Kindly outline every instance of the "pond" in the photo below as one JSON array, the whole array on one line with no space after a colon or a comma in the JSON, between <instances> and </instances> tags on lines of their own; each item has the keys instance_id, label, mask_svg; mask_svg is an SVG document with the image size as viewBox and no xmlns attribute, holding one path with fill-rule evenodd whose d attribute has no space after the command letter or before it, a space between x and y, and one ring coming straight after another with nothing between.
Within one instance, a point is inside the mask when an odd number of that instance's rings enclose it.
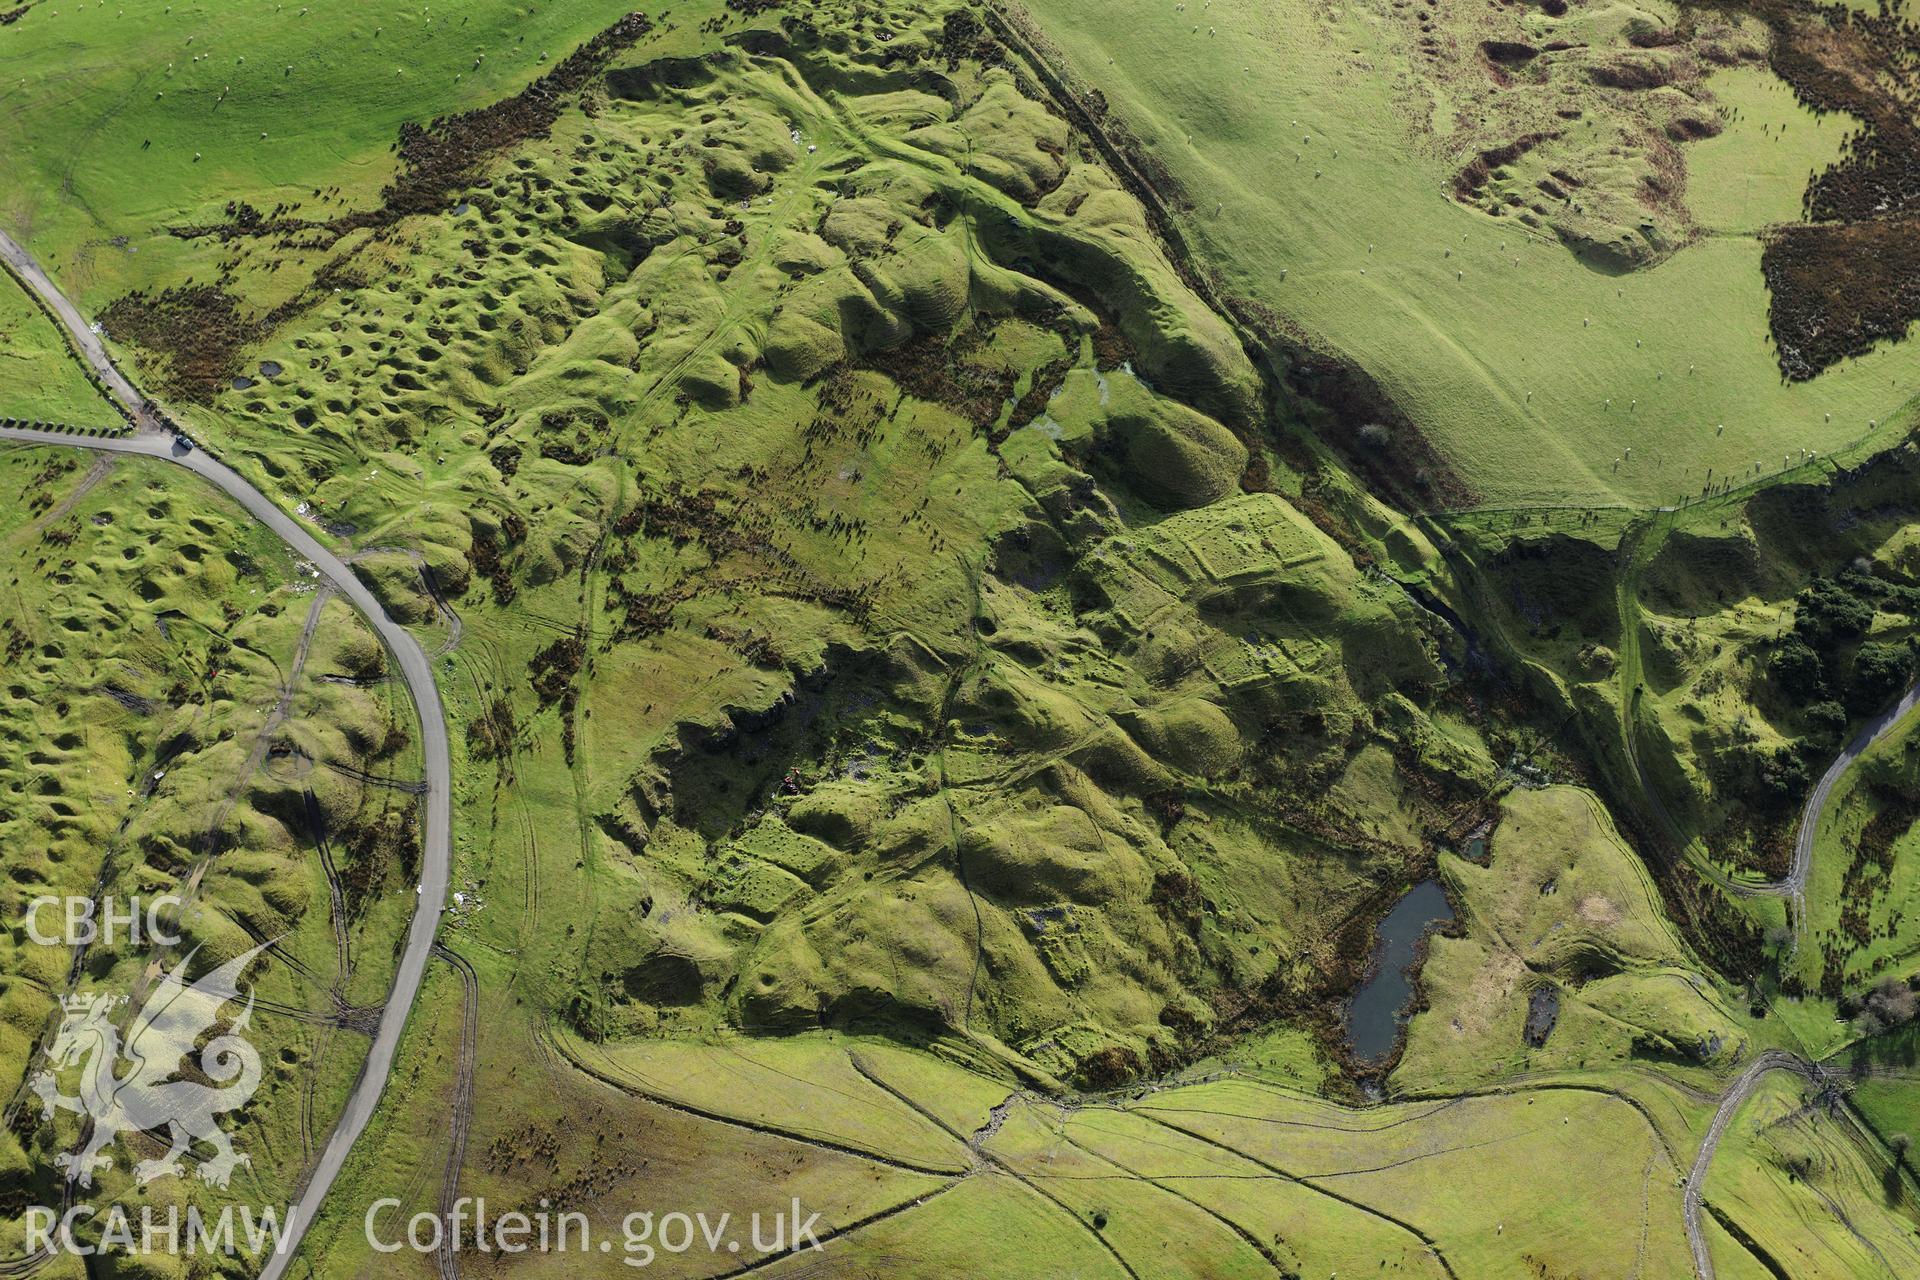
<instances>
[{"instance_id":1,"label":"pond","mask_svg":"<svg viewBox=\"0 0 1920 1280\"><path fill-rule=\"evenodd\" d=\"M1543 1048L1557 1021L1560 1008L1559 991L1549 983L1536 988L1530 995L1528 1012L1524 1032L1525 1041L1531 1048Z\"/></svg>"},{"instance_id":2,"label":"pond","mask_svg":"<svg viewBox=\"0 0 1920 1280\"><path fill-rule=\"evenodd\" d=\"M1371 1063L1387 1057L1398 1043L1406 1021L1405 1010L1412 993L1412 973L1420 944L1433 926L1453 920L1453 912L1437 879L1416 884L1395 906L1378 927L1370 965L1371 976L1350 1001L1347 1016L1348 1037L1357 1058Z\"/></svg>"}]
</instances>

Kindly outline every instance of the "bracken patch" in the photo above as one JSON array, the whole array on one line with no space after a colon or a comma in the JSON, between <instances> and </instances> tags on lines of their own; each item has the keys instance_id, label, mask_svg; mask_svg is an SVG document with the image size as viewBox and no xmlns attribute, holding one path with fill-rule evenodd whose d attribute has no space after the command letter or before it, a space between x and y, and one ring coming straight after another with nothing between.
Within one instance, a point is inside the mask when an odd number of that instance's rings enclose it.
<instances>
[{"instance_id":1,"label":"bracken patch","mask_svg":"<svg viewBox=\"0 0 1920 1280\"><path fill-rule=\"evenodd\" d=\"M1920 131L1915 124L1916 89L1911 70L1913 50L1920 46L1920 28L1895 11L1864 13L1804 0L1723 0L1700 7L1752 12L1773 31L1768 63L1808 108L1819 114L1843 113L1864 123L1846 142L1843 157L1809 181L1803 211L1810 224L1783 228L1771 238L1762 265L1772 296L1770 315L1781 372L1790 380L1804 380L1883 341L1900 339L1920 313L1920 256L1910 248L1916 220L1920 220Z\"/></svg>"},{"instance_id":2,"label":"bracken patch","mask_svg":"<svg viewBox=\"0 0 1920 1280\"><path fill-rule=\"evenodd\" d=\"M1845 357L1863 354L1883 340L1900 340L1920 313L1920 215L1861 223L1797 224L1781 228L1769 238L1761 263L1771 293L1770 322L1778 347L1781 369L1790 379L1808 379Z\"/></svg>"}]
</instances>

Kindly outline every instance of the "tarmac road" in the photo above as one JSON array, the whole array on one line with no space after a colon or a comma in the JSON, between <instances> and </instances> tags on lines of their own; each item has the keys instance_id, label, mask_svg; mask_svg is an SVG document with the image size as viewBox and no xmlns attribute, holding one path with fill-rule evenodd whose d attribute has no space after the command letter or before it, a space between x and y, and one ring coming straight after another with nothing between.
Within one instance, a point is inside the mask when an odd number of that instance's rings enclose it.
<instances>
[{"instance_id":1,"label":"tarmac road","mask_svg":"<svg viewBox=\"0 0 1920 1280\"><path fill-rule=\"evenodd\" d=\"M1820 817L1833 788L1864 752L1889 733L1920 704L1920 683L1917 683L1895 704L1864 726L1839 754L1819 780L1804 806L1798 830L1789 875L1778 887L1792 900L1796 951L1804 944L1806 928L1805 894Z\"/></svg>"},{"instance_id":2,"label":"tarmac road","mask_svg":"<svg viewBox=\"0 0 1920 1280\"><path fill-rule=\"evenodd\" d=\"M136 415L137 425L143 429L159 429L161 424L148 408L145 400L112 362L103 345L74 306L56 287L34 259L19 244L0 232L0 261L53 312L86 362L105 382L110 393Z\"/></svg>"},{"instance_id":3,"label":"tarmac road","mask_svg":"<svg viewBox=\"0 0 1920 1280\"><path fill-rule=\"evenodd\" d=\"M54 312L87 362L133 416L137 433L120 439L0 427L0 440L150 457L178 465L213 483L318 570L335 589L361 612L394 657L420 717L427 787L420 892L394 980L362 1071L294 1209L280 1249L261 1271L262 1280L279 1280L381 1098L408 1015L421 988L449 890L451 852L450 757L444 710L428 657L411 634L393 620L359 578L301 524L218 459L165 430L158 415L116 366L82 317L20 245L0 233L0 260Z\"/></svg>"}]
</instances>

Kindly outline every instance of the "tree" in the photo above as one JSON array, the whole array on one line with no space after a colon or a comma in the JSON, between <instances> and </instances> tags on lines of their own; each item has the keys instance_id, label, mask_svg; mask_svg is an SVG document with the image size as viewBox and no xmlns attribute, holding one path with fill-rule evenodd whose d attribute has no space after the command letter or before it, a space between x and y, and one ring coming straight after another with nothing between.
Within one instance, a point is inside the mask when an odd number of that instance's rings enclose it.
<instances>
[{"instance_id":1,"label":"tree","mask_svg":"<svg viewBox=\"0 0 1920 1280\"><path fill-rule=\"evenodd\" d=\"M1904 688L1912 674L1912 656L1905 646L1876 642L1862 644L1855 658L1848 694L1849 705L1857 712L1863 714L1882 706Z\"/></svg>"},{"instance_id":2,"label":"tree","mask_svg":"<svg viewBox=\"0 0 1920 1280\"><path fill-rule=\"evenodd\" d=\"M1795 699L1812 702L1825 692L1825 666L1820 654L1797 634L1786 638L1776 647L1769 662L1769 674L1776 686Z\"/></svg>"},{"instance_id":3,"label":"tree","mask_svg":"<svg viewBox=\"0 0 1920 1280\"><path fill-rule=\"evenodd\" d=\"M1797 801L1807 788L1809 779L1805 766L1795 754L1789 750L1782 748L1767 756L1763 756L1757 773L1762 798L1771 805L1782 806Z\"/></svg>"},{"instance_id":4,"label":"tree","mask_svg":"<svg viewBox=\"0 0 1920 1280\"><path fill-rule=\"evenodd\" d=\"M1808 705L1803 712L1803 717L1808 727L1815 735L1830 739L1836 737L1846 726L1848 719L1847 711L1837 702L1828 699Z\"/></svg>"},{"instance_id":5,"label":"tree","mask_svg":"<svg viewBox=\"0 0 1920 1280\"><path fill-rule=\"evenodd\" d=\"M1896 1028L1912 1022L1920 1008L1920 998L1905 981L1889 976L1876 986L1866 1001L1868 1012L1877 1015L1886 1028Z\"/></svg>"},{"instance_id":6,"label":"tree","mask_svg":"<svg viewBox=\"0 0 1920 1280\"><path fill-rule=\"evenodd\" d=\"M1858 578L1839 580L1820 578L1809 585L1798 598L1794 627L1799 634L1821 641L1830 641L1835 637L1850 638L1864 635L1871 625L1875 611L1874 603L1857 594L1855 588L1861 584Z\"/></svg>"}]
</instances>

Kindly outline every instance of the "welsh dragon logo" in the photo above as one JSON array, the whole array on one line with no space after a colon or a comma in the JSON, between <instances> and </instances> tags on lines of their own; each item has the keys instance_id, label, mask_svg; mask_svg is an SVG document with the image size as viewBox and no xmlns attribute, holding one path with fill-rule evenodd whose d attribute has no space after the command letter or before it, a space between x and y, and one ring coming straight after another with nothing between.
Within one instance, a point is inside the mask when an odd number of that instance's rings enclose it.
<instances>
[{"instance_id":1,"label":"welsh dragon logo","mask_svg":"<svg viewBox=\"0 0 1920 1280\"><path fill-rule=\"evenodd\" d=\"M214 1153L199 1163L198 1176L209 1185L226 1188L235 1169L251 1160L235 1150L216 1118L245 1104L261 1083L261 1061L255 1048L241 1035L249 1023L254 1002L249 988L245 1007L224 1032L209 1039L196 1055L199 1070L213 1085L175 1078L202 1035L215 1028L223 1006L239 997L238 980L266 943L233 959L189 985L185 976L197 948L174 968L128 1023L124 1040L111 1015L126 998L99 994L63 997L63 1021L47 1052L51 1065L31 1080L48 1119L57 1108L79 1113L92 1122L90 1134L79 1151L60 1153L54 1163L83 1188L92 1187L94 1171L112 1167L105 1150L123 1133L165 1131L171 1146L160 1158L137 1161L132 1172L140 1184L183 1173L183 1162L196 1141L212 1146ZM74 1097L60 1093L56 1073L81 1067L79 1091ZM123 1058L130 1065L124 1074L116 1074Z\"/></svg>"}]
</instances>

